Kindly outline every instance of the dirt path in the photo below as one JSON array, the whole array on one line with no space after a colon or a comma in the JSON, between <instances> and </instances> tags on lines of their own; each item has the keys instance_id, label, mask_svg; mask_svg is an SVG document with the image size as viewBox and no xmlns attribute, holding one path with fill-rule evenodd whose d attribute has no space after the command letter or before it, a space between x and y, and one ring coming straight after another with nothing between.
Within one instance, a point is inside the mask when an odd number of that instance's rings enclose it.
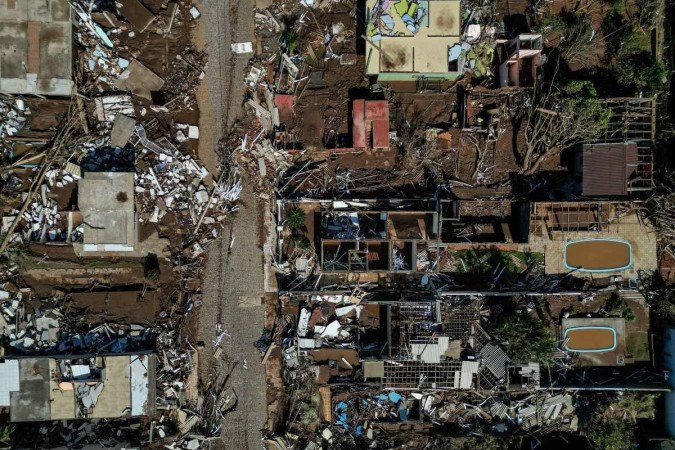
<instances>
[{"instance_id":1,"label":"dirt path","mask_svg":"<svg viewBox=\"0 0 675 450\"><path fill-rule=\"evenodd\" d=\"M200 108L200 128L199 155L206 168L213 173L217 173L218 157L214 151L220 138L227 133L237 118L241 116L245 87L243 79L246 66L251 55L232 54L230 44L237 42L252 41L254 32L253 9L253 0L201 0L196 2L202 15L194 34L193 39L198 48L206 51L209 56L204 78L196 94Z\"/></svg>"},{"instance_id":2,"label":"dirt path","mask_svg":"<svg viewBox=\"0 0 675 450\"><path fill-rule=\"evenodd\" d=\"M221 324L226 334L220 343L223 350L222 357L225 367L233 367L229 382L238 396L238 404L235 410L225 416L222 435L226 448L247 449L261 448L260 431L264 426L266 417L265 382L265 372L259 351L254 347L254 343L261 335L265 319L264 292L264 269L261 236L258 231L263 225L264 209L266 205L255 196L250 181L246 179L240 210L221 240L213 243L209 250L205 271L203 304L200 310L200 335L206 346L202 353L200 375L206 379L215 375L211 372L217 323Z\"/></svg>"}]
</instances>

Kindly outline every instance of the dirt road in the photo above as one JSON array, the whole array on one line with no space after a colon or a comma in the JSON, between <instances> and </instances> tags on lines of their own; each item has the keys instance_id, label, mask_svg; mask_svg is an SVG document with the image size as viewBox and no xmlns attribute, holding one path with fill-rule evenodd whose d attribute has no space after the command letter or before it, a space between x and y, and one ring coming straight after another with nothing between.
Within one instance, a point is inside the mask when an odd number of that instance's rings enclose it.
<instances>
[{"instance_id":1,"label":"dirt road","mask_svg":"<svg viewBox=\"0 0 675 450\"><path fill-rule=\"evenodd\" d=\"M254 344L261 334L264 324L265 313L264 298L264 274L261 235L258 231L262 224L264 203L260 202L253 192L250 182L245 182L240 211L224 234L223 238L210 246L205 272L203 305L200 309L200 331L207 347L201 353L205 356L200 361L200 371L203 377L214 376L209 367L213 353L213 342L216 332L216 324L220 323L226 333L220 344L223 349L222 359L225 367L233 367L229 382L238 396L238 405L234 411L226 415L223 425L223 438L226 448L239 449L261 448L260 431L264 426L266 413L265 398L265 374L260 355Z\"/></svg>"},{"instance_id":2,"label":"dirt road","mask_svg":"<svg viewBox=\"0 0 675 450\"><path fill-rule=\"evenodd\" d=\"M200 132L199 153L200 159L211 173L217 173L218 161L214 150L220 138L227 133L234 122L242 115L245 87L243 79L250 55L235 54L231 52L231 43L253 41L254 34L253 0L201 0L197 5L202 15L194 34L193 39L198 48L207 52L209 56L204 78L197 92L197 97L200 109Z\"/></svg>"},{"instance_id":3,"label":"dirt road","mask_svg":"<svg viewBox=\"0 0 675 450\"><path fill-rule=\"evenodd\" d=\"M200 355L200 377L206 382L216 375L214 367L231 372L228 382L234 389L238 399L236 409L225 416L222 432L223 447L227 449L258 449L262 447L260 431L264 426L266 417L265 392L265 371L254 343L261 335L265 318L264 294L265 288L265 276L263 248L267 230L264 226L264 218L269 216L268 205L256 197L251 178L244 174L240 210L220 239L211 244L208 250L203 286L203 302L199 312L199 335L205 346ZM200 159L212 173L217 173L218 159L215 150L218 140L229 132L230 127L243 112L244 83L243 74L250 56L233 54L230 49L231 42L253 41L253 5L251 0L202 0L198 6L202 14L201 22L195 33L195 43L209 54L209 60L198 94L200 110ZM218 323L226 334L219 344L223 351L219 361L214 361L214 342Z\"/></svg>"}]
</instances>

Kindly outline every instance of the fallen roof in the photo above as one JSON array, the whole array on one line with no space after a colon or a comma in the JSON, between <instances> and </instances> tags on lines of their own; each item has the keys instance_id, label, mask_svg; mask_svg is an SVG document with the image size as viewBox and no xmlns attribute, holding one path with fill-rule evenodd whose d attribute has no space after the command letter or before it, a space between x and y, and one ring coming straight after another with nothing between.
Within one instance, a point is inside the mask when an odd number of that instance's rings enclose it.
<instances>
[{"instance_id":1,"label":"fallen roof","mask_svg":"<svg viewBox=\"0 0 675 450\"><path fill-rule=\"evenodd\" d=\"M119 10L120 14L126 18L137 30L141 32L145 31L155 18L155 16L141 3L137 0L120 0L120 5Z\"/></svg>"},{"instance_id":2,"label":"fallen roof","mask_svg":"<svg viewBox=\"0 0 675 450\"><path fill-rule=\"evenodd\" d=\"M67 0L11 0L0 2L0 91L16 94L34 94L64 96L70 96L73 85L72 74L72 35L70 6Z\"/></svg>"},{"instance_id":3,"label":"fallen roof","mask_svg":"<svg viewBox=\"0 0 675 450\"><path fill-rule=\"evenodd\" d=\"M158 91L164 86L164 80L142 64L136 60L132 60L128 67L123 71L114 83L115 87L121 90L129 91L138 96L151 100L151 92Z\"/></svg>"},{"instance_id":4,"label":"fallen roof","mask_svg":"<svg viewBox=\"0 0 675 450\"><path fill-rule=\"evenodd\" d=\"M582 195L587 196L625 196L628 192L628 180L637 168L638 156L637 144L632 142L622 143L588 144L583 146L583 154Z\"/></svg>"}]
</instances>

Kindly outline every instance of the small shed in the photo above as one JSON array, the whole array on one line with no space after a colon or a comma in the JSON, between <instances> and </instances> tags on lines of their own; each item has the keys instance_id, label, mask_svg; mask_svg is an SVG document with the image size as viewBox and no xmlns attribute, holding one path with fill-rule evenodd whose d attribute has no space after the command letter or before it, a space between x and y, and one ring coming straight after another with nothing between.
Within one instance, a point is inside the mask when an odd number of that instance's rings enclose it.
<instances>
[{"instance_id":1,"label":"small shed","mask_svg":"<svg viewBox=\"0 0 675 450\"><path fill-rule=\"evenodd\" d=\"M600 143L584 145L582 155L582 196L624 196L628 194L629 180L634 176L638 163L638 148L636 143L632 142L624 143Z\"/></svg>"}]
</instances>

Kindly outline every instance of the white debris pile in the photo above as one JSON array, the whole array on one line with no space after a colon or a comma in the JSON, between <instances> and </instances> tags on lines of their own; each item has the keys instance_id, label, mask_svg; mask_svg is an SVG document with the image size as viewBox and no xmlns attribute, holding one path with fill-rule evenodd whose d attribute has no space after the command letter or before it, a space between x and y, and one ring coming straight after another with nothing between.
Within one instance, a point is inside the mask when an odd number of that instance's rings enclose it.
<instances>
[{"instance_id":1,"label":"white debris pile","mask_svg":"<svg viewBox=\"0 0 675 450\"><path fill-rule=\"evenodd\" d=\"M41 187L41 194L36 197L26 210L22 217L28 224L28 240L44 242L48 241L65 240L64 230L60 226L60 219L59 208L57 202L48 196L49 188L45 183Z\"/></svg>"},{"instance_id":2,"label":"white debris pile","mask_svg":"<svg viewBox=\"0 0 675 450\"><path fill-rule=\"evenodd\" d=\"M74 1L72 5L76 14L74 15L77 26L75 36L79 44L82 46L85 65L84 69L91 78L109 85L113 83L129 64L129 60L117 57L114 49L114 44L107 32L92 20L91 16L86 12L84 8ZM113 29L110 32L111 35L119 34L121 30ZM104 86L98 85L99 90L104 90Z\"/></svg>"},{"instance_id":3,"label":"white debris pile","mask_svg":"<svg viewBox=\"0 0 675 450\"><path fill-rule=\"evenodd\" d=\"M30 115L31 111L25 104L23 99L19 98L11 99L13 98L0 98L0 144L8 137L13 136L26 126L26 116ZM0 148L2 148L3 152L8 152L10 147L3 145Z\"/></svg>"},{"instance_id":4,"label":"white debris pile","mask_svg":"<svg viewBox=\"0 0 675 450\"><path fill-rule=\"evenodd\" d=\"M238 175L233 176L229 183L215 183L214 187L207 187L206 179L210 176L208 170L191 157L182 153L164 137L156 143L148 139L145 130L139 126L135 130L131 140L133 144L141 147L137 159L136 193L139 198L139 222L159 223L168 212L175 213L179 225L189 227L187 231L195 231L198 225L209 225L220 223L236 208L235 204L241 192L241 185ZM210 216L205 215L210 211Z\"/></svg>"},{"instance_id":5,"label":"white debris pile","mask_svg":"<svg viewBox=\"0 0 675 450\"><path fill-rule=\"evenodd\" d=\"M259 173L261 177L274 176L279 173L288 170L292 165L289 160L289 156L287 152L281 150L277 150L269 139L265 138L266 139L254 140L251 144L247 144L246 139L241 143L242 155L247 162L252 166L253 172Z\"/></svg>"},{"instance_id":6,"label":"white debris pile","mask_svg":"<svg viewBox=\"0 0 675 450\"><path fill-rule=\"evenodd\" d=\"M29 296L30 290L22 289L14 295L4 290L0 290L0 295L2 299L0 319L0 329L3 335L8 337L10 346L21 352L33 352L46 350L55 346L58 340L60 327L59 322L63 316L57 309L45 312L39 310L32 314L26 314L24 310L24 295Z\"/></svg>"}]
</instances>

